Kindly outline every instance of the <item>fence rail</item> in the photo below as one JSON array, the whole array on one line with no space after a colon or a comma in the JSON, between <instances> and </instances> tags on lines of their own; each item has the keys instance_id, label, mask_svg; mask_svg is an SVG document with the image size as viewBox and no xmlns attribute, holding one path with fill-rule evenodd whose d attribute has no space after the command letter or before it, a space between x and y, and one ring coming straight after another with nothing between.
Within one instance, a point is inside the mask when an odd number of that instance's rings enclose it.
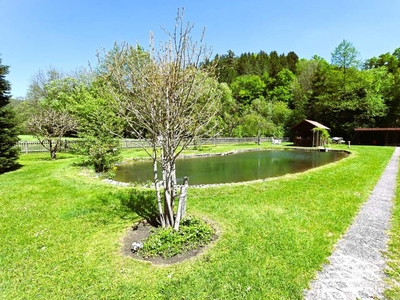
<instances>
[{"instance_id":1,"label":"fence rail","mask_svg":"<svg viewBox=\"0 0 400 300\"><path fill-rule=\"evenodd\" d=\"M191 145L205 145L234 144L253 143L257 143L257 137L241 138L220 137L216 138L206 138L196 139ZM20 148L21 153L27 153L47 152L48 150L38 141L20 141L15 145ZM141 148L143 145L143 140L135 139L121 139L120 145L122 149ZM78 140L63 140L59 152L67 152L70 147L79 142ZM272 142L273 138L269 137L262 137L259 142ZM289 141L289 138L284 137L281 141ZM48 142L44 145L48 146Z\"/></svg>"}]
</instances>

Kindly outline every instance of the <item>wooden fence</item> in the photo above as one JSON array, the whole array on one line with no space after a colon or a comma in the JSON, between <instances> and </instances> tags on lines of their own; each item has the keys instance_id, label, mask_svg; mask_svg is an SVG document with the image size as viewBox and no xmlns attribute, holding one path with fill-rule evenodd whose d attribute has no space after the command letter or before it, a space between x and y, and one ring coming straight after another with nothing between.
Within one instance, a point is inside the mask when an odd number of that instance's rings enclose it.
<instances>
[{"instance_id":1,"label":"wooden fence","mask_svg":"<svg viewBox=\"0 0 400 300\"><path fill-rule=\"evenodd\" d=\"M196 139L191 145L207 145L230 144L256 143L257 143L257 137L243 138L217 137L219 138L208 138ZM26 153L47 152L48 150L42 146L42 144L38 141L19 141L17 144L21 151L21 153ZM136 139L123 139L120 143L121 149L141 148L143 144L140 140ZM80 142L77 140L63 140L59 152L67 152L70 147L75 144ZM273 138L269 137L264 137L260 139L260 142L271 142ZM282 141L289 141L289 138L283 138Z\"/></svg>"}]
</instances>

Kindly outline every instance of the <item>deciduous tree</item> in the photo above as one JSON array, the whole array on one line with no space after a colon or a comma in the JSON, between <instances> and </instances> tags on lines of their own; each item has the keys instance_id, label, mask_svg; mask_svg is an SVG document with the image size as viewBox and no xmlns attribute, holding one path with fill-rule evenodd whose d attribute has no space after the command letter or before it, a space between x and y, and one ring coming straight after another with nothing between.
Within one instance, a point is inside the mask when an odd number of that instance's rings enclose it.
<instances>
[{"instance_id":1,"label":"deciduous tree","mask_svg":"<svg viewBox=\"0 0 400 300\"><path fill-rule=\"evenodd\" d=\"M78 83L75 87L70 97L68 111L74 116L78 123L77 131L80 142L76 144L75 150L82 155L84 164L93 166L95 171L107 175L115 166L115 164L121 160L120 153L120 138L124 126L123 121L115 116L115 110L112 104L111 96L108 92L106 86L101 77L96 76L85 81L90 83L88 85L82 82Z\"/></svg>"},{"instance_id":2,"label":"deciduous tree","mask_svg":"<svg viewBox=\"0 0 400 300\"><path fill-rule=\"evenodd\" d=\"M46 71L40 70L34 75L32 76L31 81L28 88L27 96L26 98L31 101L39 101L47 96L47 90L45 89L46 85L53 81L61 79L67 76L63 72L54 67L49 67Z\"/></svg>"},{"instance_id":3,"label":"deciduous tree","mask_svg":"<svg viewBox=\"0 0 400 300\"><path fill-rule=\"evenodd\" d=\"M331 54L332 55L331 60L332 65L336 66L342 71L343 77L343 85L342 87L345 91L347 82L347 74L350 69L355 69L359 67L361 63L360 58L360 54L353 45L352 43L344 39L335 49Z\"/></svg>"},{"instance_id":4,"label":"deciduous tree","mask_svg":"<svg viewBox=\"0 0 400 300\"><path fill-rule=\"evenodd\" d=\"M147 59L142 59L144 51L123 43L109 61L106 62L107 71L105 77L113 94L115 106L119 109L119 113L126 121L133 135L148 143L143 145L147 150L149 145L152 150L147 153L153 158L154 174L154 185L156 191L160 222L163 227L173 226L178 231L183 204L180 200L177 211L174 210L175 199L184 200L177 194L177 183L175 162L180 153L197 137L210 133L214 129L210 125L218 113L220 104L220 93L218 89L218 83L213 77L215 73L215 66L211 64L201 65L209 56L210 52L203 42L203 35L198 42L192 39L193 24L185 24L183 20L183 11L178 11L175 26L172 32L167 31L168 41L157 48L152 35L150 54ZM164 198L161 198L160 181L157 174L157 162L161 163L163 173L162 184Z\"/></svg>"},{"instance_id":5,"label":"deciduous tree","mask_svg":"<svg viewBox=\"0 0 400 300\"><path fill-rule=\"evenodd\" d=\"M233 96L236 98L237 102L241 105L243 110L246 106L250 105L253 100L263 96L265 89L266 85L261 79L258 75L243 75L238 77L232 82L231 87Z\"/></svg>"},{"instance_id":6,"label":"deciduous tree","mask_svg":"<svg viewBox=\"0 0 400 300\"><path fill-rule=\"evenodd\" d=\"M37 138L43 147L49 151L52 160L56 160L56 155L62 146L62 140L61 138L65 136L67 132L74 131L77 127L77 122L72 118L70 114L65 111L56 110L52 108L41 107L39 111L28 121L28 128L29 132Z\"/></svg>"},{"instance_id":7,"label":"deciduous tree","mask_svg":"<svg viewBox=\"0 0 400 300\"><path fill-rule=\"evenodd\" d=\"M332 55L331 60L332 65L334 65L338 67L343 70L343 72L350 68L356 68L360 66L360 54L353 45L352 43L346 40L343 40L335 49L331 54Z\"/></svg>"}]
</instances>

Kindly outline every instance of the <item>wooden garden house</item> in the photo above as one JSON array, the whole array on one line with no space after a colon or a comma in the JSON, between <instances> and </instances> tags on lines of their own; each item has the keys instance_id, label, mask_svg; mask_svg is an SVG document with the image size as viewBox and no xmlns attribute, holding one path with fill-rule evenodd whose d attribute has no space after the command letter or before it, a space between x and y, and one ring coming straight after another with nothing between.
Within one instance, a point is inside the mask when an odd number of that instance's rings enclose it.
<instances>
[{"instance_id":1,"label":"wooden garden house","mask_svg":"<svg viewBox=\"0 0 400 300\"><path fill-rule=\"evenodd\" d=\"M315 147L323 146L321 135L319 131L314 132L313 129L316 128L322 128L329 131L331 129L315 121L305 119L301 122L297 124L290 129L294 136L293 140L294 146Z\"/></svg>"}]
</instances>

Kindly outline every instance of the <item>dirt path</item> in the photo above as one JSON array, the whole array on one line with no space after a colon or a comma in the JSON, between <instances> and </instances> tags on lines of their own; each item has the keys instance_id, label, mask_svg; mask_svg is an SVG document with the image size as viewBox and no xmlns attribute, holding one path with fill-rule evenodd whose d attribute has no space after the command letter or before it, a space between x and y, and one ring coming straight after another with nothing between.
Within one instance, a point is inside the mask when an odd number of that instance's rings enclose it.
<instances>
[{"instance_id":1,"label":"dirt path","mask_svg":"<svg viewBox=\"0 0 400 300\"><path fill-rule=\"evenodd\" d=\"M363 206L346 234L338 243L335 250L329 259L330 264L324 266L323 270L318 274L316 279L311 284L310 290L305 291L305 299L310 300L337 299L384 299L383 294L385 288L384 281L384 277L385 259L382 254L387 248L387 233L391 216L392 201L395 195L396 183L396 179L398 171L398 164L400 152L400 148L396 148L395 151L381 177L367 201Z\"/></svg>"}]
</instances>

